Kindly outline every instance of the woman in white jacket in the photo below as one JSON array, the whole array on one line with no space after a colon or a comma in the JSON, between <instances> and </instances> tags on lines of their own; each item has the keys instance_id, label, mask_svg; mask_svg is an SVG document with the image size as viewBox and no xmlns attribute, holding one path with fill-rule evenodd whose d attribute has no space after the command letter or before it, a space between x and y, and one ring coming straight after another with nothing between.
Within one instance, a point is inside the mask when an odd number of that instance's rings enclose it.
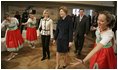
<instances>
[{"instance_id":1,"label":"woman in white jacket","mask_svg":"<svg viewBox=\"0 0 118 70\"><path fill-rule=\"evenodd\" d=\"M50 37L52 41L53 39L53 22L51 18L49 16L49 10L47 9L45 9L43 13L43 17L45 18L41 19L39 27L40 30L41 28L41 36L42 44L43 56L41 60L41 61L45 60L48 55L48 59L50 59L50 50L49 49Z\"/></svg>"}]
</instances>

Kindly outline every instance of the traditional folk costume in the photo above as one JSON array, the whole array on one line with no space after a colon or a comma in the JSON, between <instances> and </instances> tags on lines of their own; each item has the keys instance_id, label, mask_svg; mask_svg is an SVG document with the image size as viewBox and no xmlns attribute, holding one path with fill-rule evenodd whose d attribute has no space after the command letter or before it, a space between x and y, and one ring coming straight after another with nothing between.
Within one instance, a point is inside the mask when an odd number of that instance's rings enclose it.
<instances>
[{"instance_id":1,"label":"traditional folk costume","mask_svg":"<svg viewBox=\"0 0 118 70\"><path fill-rule=\"evenodd\" d=\"M26 23L29 23L27 25L26 36L26 40L30 43L34 43L37 39L36 24L36 18L32 19L30 17Z\"/></svg>"},{"instance_id":2,"label":"traditional folk costume","mask_svg":"<svg viewBox=\"0 0 118 70\"><path fill-rule=\"evenodd\" d=\"M4 20L1 25L2 27L2 28L6 26L7 26L8 30L7 28L6 39L6 46L8 51L12 52L13 51L17 51L21 48L23 47L24 40L23 39L19 29L18 30L18 25L19 23L17 19L15 18L11 18L10 21Z\"/></svg>"},{"instance_id":3,"label":"traditional folk costume","mask_svg":"<svg viewBox=\"0 0 118 70\"><path fill-rule=\"evenodd\" d=\"M107 69L113 69L117 68L117 59L114 53L113 49L112 45L113 46L112 40L114 35L113 31L110 29L102 33L101 34L99 28L97 28L96 33L96 41L95 47L99 47L97 46L96 45L98 43L100 43L104 45L104 47L99 51L95 54L94 54L90 60L90 68Z\"/></svg>"}]
</instances>

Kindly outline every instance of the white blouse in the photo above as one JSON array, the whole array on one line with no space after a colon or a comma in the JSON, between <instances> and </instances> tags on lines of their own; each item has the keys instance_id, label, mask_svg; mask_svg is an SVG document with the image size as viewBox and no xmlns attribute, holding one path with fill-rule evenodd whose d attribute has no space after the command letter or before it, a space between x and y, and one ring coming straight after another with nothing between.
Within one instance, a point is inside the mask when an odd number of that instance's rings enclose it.
<instances>
[{"instance_id":1,"label":"white blouse","mask_svg":"<svg viewBox=\"0 0 118 70\"><path fill-rule=\"evenodd\" d=\"M11 17L11 21L4 20L1 25L1 29L5 26L7 26L9 30L13 30L19 28L17 26L19 23L17 19L13 17L12 19Z\"/></svg>"},{"instance_id":2,"label":"white blouse","mask_svg":"<svg viewBox=\"0 0 118 70\"><path fill-rule=\"evenodd\" d=\"M28 23L27 26L30 27L36 27L36 18L32 19L30 17L26 23Z\"/></svg>"},{"instance_id":3,"label":"white blouse","mask_svg":"<svg viewBox=\"0 0 118 70\"><path fill-rule=\"evenodd\" d=\"M48 19L44 20L46 19L41 19L40 23L39 28L42 28L41 33L41 35L51 35L51 38L53 38L53 20L49 18Z\"/></svg>"},{"instance_id":4,"label":"white blouse","mask_svg":"<svg viewBox=\"0 0 118 70\"><path fill-rule=\"evenodd\" d=\"M96 32L96 36L97 40L100 40L99 44L100 43L104 45L104 46L108 44L110 42L111 42L112 39L114 35L114 32L110 29L102 33L101 34L99 28L97 28Z\"/></svg>"}]
</instances>

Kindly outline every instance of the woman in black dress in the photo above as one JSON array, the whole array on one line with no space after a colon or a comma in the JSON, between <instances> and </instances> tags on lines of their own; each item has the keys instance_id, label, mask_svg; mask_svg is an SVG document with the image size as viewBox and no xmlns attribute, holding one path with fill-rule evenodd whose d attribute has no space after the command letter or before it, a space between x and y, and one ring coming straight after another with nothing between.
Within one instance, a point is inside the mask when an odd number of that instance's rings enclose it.
<instances>
[{"instance_id":1,"label":"woman in black dress","mask_svg":"<svg viewBox=\"0 0 118 70\"><path fill-rule=\"evenodd\" d=\"M60 18L58 21L55 34L55 40L53 42L54 44L56 40L57 47L56 60L56 68L59 68L60 64L59 66L59 59L60 61L59 57L60 59L60 54L63 54L64 60L64 67L63 65L64 69L66 65L67 67L67 56L69 55L67 55L69 51L69 47L73 46L72 45L73 35L73 26L71 17L68 15L67 14L68 10L67 7L63 6L59 8L59 12Z\"/></svg>"}]
</instances>

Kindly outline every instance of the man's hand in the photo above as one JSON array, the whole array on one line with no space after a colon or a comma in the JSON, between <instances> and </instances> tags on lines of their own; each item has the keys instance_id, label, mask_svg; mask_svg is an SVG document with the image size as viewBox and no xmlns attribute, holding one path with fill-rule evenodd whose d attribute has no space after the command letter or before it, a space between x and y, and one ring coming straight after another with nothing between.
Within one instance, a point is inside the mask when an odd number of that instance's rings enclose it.
<instances>
[{"instance_id":1,"label":"man's hand","mask_svg":"<svg viewBox=\"0 0 118 70\"><path fill-rule=\"evenodd\" d=\"M55 44L55 40L53 40L53 44Z\"/></svg>"},{"instance_id":2,"label":"man's hand","mask_svg":"<svg viewBox=\"0 0 118 70\"><path fill-rule=\"evenodd\" d=\"M84 34L84 38L85 37L88 35Z\"/></svg>"},{"instance_id":3,"label":"man's hand","mask_svg":"<svg viewBox=\"0 0 118 70\"><path fill-rule=\"evenodd\" d=\"M24 23L20 24L23 25L27 25Z\"/></svg>"},{"instance_id":4,"label":"man's hand","mask_svg":"<svg viewBox=\"0 0 118 70\"><path fill-rule=\"evenodd\" d=\"M71 47L72 46L72 42L69 42L69 47Z\"/></svg>"}]
</instances>

